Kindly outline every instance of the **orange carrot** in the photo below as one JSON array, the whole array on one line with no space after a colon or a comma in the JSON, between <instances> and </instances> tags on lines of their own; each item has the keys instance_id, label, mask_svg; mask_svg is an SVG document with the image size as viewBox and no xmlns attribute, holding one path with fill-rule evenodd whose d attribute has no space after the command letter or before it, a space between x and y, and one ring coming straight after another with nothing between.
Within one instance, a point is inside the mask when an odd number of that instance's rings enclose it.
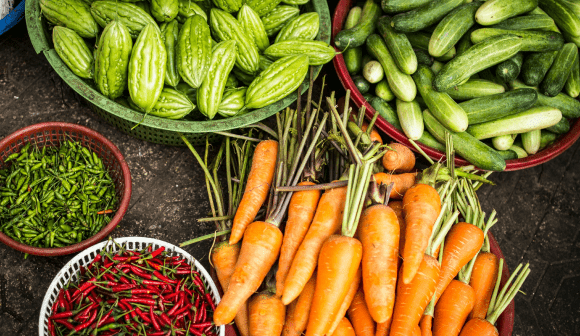
<instances>
[{"instance_id":1,"label":"orange carrot","mask_svg":"<svg viewBox=\"0 0 580 336\"><path fill-rule=\"evenodd\" d=\"M267 197L273 179L276 163L278 148L278 142L271 140L266 140L260 142L256 147L254 153L251 167L242 199L238 207L234 218L230 236L229 244L235 244L243 237L246 227L253 221Z\"/></svg>"},{"instance_id":2,"label":"orange carrot","mask_svg":"<svg viewBox=\"0 0 580 336\"><path fill-rule=\"evenodd\" d=\"M391 318L395 300L399 246L399 223L395 212L388 206L381 204L377 204L367 208L362 214L359 223L360 240L363 246L362 272L365 300L370 314L376 323L382 323ZM356 321L351 317L356 329Z\"/></svg>"},{"instance_id":3,"label":"orange carrot","mask_svg":"<svg viewBox=\"0 0 580 336\"><path fill-rule=\"evenodd\" d=\"M397 287L397 295L391 327L390 336L406 336L410 335L419 323L424 311L431 299L436 289L436 284L440 271L439 263L436 259L430 256L423 254L423 258L420 263L419 268L415 276L410 283L406 284L401 279L401 274L399 274L399 279Z\"/></svg>"},{"instance_id":4,"label":"orange carrot","mask_svg":"<svg viewBox=\"0 0 580 336\"><path fill-rule=\"evenodd\" d=\"M328 190L321 196L317 209L309 229L293 260L284 285L284 289L282 297L282 302L287 305L297 298L314 272L321 247L326 239L333 234L340 228L342 221L342 214L344 210L346 197L347 187L341 187Z\"/></svg>"},{"instance_id":5,"label":"orange carrot","mask_svg":"<svg viewBox=\"0 0 580 336\"><path fill-rule=\"evenodd\" d=\"M475 293L472 287L462 281L452 280L447 287L441 296L435 307L433 322L433 336L458 336L469 314L473 308L475 300Z\"/></svg>"},{"instance_id":6,"label":"orange carrot","mask_svg":"<svg viewBox=\"0 0 580 336\"><path fill-rule=\"evenodd\" d=\"M403 250L404 250L406 225L403 214L403 206L401 201L392 201L388 203L389 207L394 211L397 216L398 221L400 229L399 242L399 254L402 254Z\"/></svg>"},{"instance_id":7,"label":"orange carrot","mask_svg":"<svg viewBox=\"0 0 580 336\"><path fill-rule=\"evenodd\" d=\"M335 336L357 336L350 321L345 317L343 317L340 321L336 330L330 335Z\"/></svg>"},{"instance_id":8,"label":"orange carrot","mask_svg":"<svg viewBox=\"0 0 580 336\"><path fill-rule=\"evenodd\" d=\"M432 186L425 184L419 183L410 188L405 194L403 200L403 206L405 217L406 227L405 236L405 244L403 252L402 279L404 284L409 284L417 272L421 263L424 258L424 254L429 242L433 227L439 215L441 208L441 201L438 193Z\"/></svg>"},{"instance_id":9,"label":"orange carrot","mask_svg":"<svg viewBox=\"0 0 580 336\"><path fill-rule=\"evenodd\" d=\"M412 335L415 336L421 336L421 330L419 325L418 325L413 328L413 332Z\"/></svg>"},{"instance_id":10,"label":"orange carrot","mask_svg":"<svg viewBox=\"0 0 580 336\"><path fill-rule=\"evenodd\" d=\"M282 336L300 336L302 332L298 332L296 329L295 320L295 316L297 303L298 302L294 301L287 306L286 312L286 316L284 326L282 332Z\"/></svg>"},{"instance_id":11,"label":"orange carrot","mask_svg":"<svg viewBox=\"0 0 580 336\"><path fill-rule=\"evenodd\" d=\"M498 271L498 259L493 253L485 252L481 252L477 257L475 261L470 280L470 284L475 292L475 302L474 307L469 317L472 319L475 318L485 319L497 277Z\"/></svg>"},{"instance_id":12,"label":"orange carrot","mask_svg":"<svg viewBox=\"0 0 580 336\"><path fill-rule=\"evenodd\" d=\"M365 295L361 287L359 289L355 295L348 310L348 315L349 319L352 323L354 329L357 336L374 336L375 332L375 323L372 318L367 307L365 300ZM363 280L364 282L364 275ZM364 246L363 249L364 252Z\"/></svg>"},{"instance_id":13,"label":"orange carrot","mask_svg":"<svg viewBox=\"0 0 580 336\"><path fill-rule=\"evenodd\" d=\"M229 285L221 301L214 312L214 322L217 326L230 323L248 299L259 287L270 269L277 259L282 241L282 233L278 227L270 223L257 221L249 225L245 231L240 253L234 272L231 277Z\"/></svg>"},{"instance_id":14,"label":"orange carrot","mask_svg":"<svg viewBox=\"0 0 580 336\"><path fill-rule=\"evenodd\" d=\"M345 315L352 302L353 299L357 292L361 282L362 281L361 276L361 267L358 268L355 278L351 285L343 302L331 325L327 334L332 334L338 326L342 319Z\"/></svg>"},{"instance_id":15,"label":"orange carrot","mask_svg":"<svg viewBox=\"0 0 580 336\"><path fill-rule=\"evenodd\" d=\"M465 266L470 260L474 258L481 248L484 241L484 232L475 225L463 222L461 222L452 226L446 237L443 252L443 256L441 266L441 271L437 286L435 297L435 304L453 278L455 278L463 266Z\"/></svg>"},{"instance_id":16,"label":"orange carrot","mask_svg":"<svg viewBox=\"0 0 580 336\"><path fill-rule=\"evenodd\" d=\"M250 318L249 318L250 336L277 336L281 335L285 320L286 308L282 303L279 298L276 297L274 293L267 292L263 292L256 295L250 300L249 307Z\"/></svg>"},{"instance_id":17,"label":"orange carrot","mask_svg":"<svg viewBox=\"0 0 580 336\"><path fill-rule=\"evenodd\" d=\"M394 183L393 187L390 194L390 199L402 199L407 190L411 188L415 183L417 173L390 174L381 172L373 175L378 185Z\"/></svg>"},{"instance_id":18,"label":"orange carrot","mask_svg":"<svg viewBox=\"0 0 580 336\"><path fill-rule=\"evenodd\" d=\"M387 171L401 173L405 173L409 172L414 168L415 164L415 157L413 152L407 147L401 144L397 143L390 143L389 146L393 149L387 151L384 155L382 160L383 166Z\"/></svg>"},{"instance_id":19,"label":"orange carrot","mask_svg":"<svg viewBox=\"0 0 580 336\"><path fill-rule=\"evenodd\" d=\"M316 283L316 271L307 283L299 297L292 302L296 302L296 311L294 315L294 323L296 327L297 332L302 333L306 328L314 294L315 287Z\"/></svg>"},{"instance_id":20,"label":"orange carrot","mask_svg":"<svg viewBox=\"0 0 580 336\"><path fill-rule=\"evenodd\" d=\"M388 336L390 331L391 322L393 321L389 320L387 321L382 323L378 323L376 327L376 331L375 336Z\"/></svg>"},{"instance_id":21,"label":"orange carrot","mask_svg":"<svg viewBox=\"0 0 580 336\"><path fill-rule=\"evenodd\" d=\"M346 236L331 235L324 243L320 250L320 254L318 260L318 268L315 293L313 300L306 332L306 336L324 336L328 331L346 296L351 285L354 280L362 258L362 244L356 239Z\"/></svg>"},{"instance_id":22,"label":"orange carrot","mask_svg":"<svg viewBox=\"0 0 580 336\"><path fill-rule=\"evenodd\" d=\"M314 216L319 199L321 194L320 190L309 190L303 191L293 192L288 209L288 218L286 224L283 241L280 254L276 276L276 293L279 297L282 295L286 278L295 255L306 234ZM298 186L304 186L315 185L312 182L300 182Z\"/></svg>"},{"instance_id":23,"label":"orange carrot","mask_svg":"<svg viewBox=\"0 0 580 336\"><path fill-rule=\"evenodd\" d=\"M382 138L379 133L376 129L374 126L369 134L371 141L375 141L381 143L379 144L383 144L383 142ZM364 120L361 128L363 132L366 132L368 128L368 123L365 121Z\"/></svg>"},{"instance_id":24,"label":"orange carrot","mask_svg":"<svg viewBox=\"0 0 580 336\"><path fill-rule=\"evenodd\" d=\"M421 330L421 336L432 336L432 330L433 316L426 314L425 313L422 317L419 325Z\"/></svg>"},{"instance_id":25,"label":"orange carrot","mask_svg":"<svg viewBox=\"0 0 580 336\"><path fill-rule=\"evenodd\" d=\"M486 319L475 318L468 321L463 328L459 336L499 336L498 332L494 325L487 321Z\"/></svg>"},{"instance_id":26,"label":"orange carrot","mask_svg":"<svg viewBox=\"0 0 580 336\"><path fill-rule=\"evenodd\" d=\"M211 258L214 269L215 268L218 279L224 292L227 290L232 273L233 274L238 258L240 250L240 244L231 245L227 242L221 242L211 251ZM235 324L241 336L249 336L248 315L247 305L243 303L235 318Z\"/></svg>"}]
</instances>

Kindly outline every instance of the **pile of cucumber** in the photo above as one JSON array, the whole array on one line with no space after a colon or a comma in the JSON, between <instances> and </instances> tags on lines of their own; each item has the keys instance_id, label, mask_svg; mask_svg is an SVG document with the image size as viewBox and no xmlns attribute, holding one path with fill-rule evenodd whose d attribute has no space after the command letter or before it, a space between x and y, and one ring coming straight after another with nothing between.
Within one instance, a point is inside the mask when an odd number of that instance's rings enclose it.
<instances>
[{"instance_id":1,"label":"pile of cucumber","mask_svg":"<svg viewBox=\"0 0 580 336\"><path fill-rule=\"evenodd\" d=\"M456 152L468 161L481 169L498 171L505 170L505 160L521 158L536 153L552 143L561 135L569 131L571 119L580 117L580 102L576 99L580 93L580 69L578 49L580 45L580 2L569 0L382 0L380 4L373 0L367 0L350 10L342 31L335 36L334 44L343 51L344 60L355 86L381 117L403 132L408 138L442 151L446 132L451 133Z\"/></svg>"}]
</instances>

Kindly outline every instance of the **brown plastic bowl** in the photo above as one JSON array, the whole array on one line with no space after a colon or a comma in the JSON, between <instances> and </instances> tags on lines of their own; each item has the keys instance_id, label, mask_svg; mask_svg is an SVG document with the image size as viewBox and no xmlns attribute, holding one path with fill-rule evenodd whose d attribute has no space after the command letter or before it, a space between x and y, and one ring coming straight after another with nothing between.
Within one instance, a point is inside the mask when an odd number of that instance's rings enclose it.
<instances>
[{"instance_id":1,"label":"brown plastic bowl","mask_svg":"<svg viewBox=\"0 0 580 336\"><path fill-rule=\"evenodd\" d=\"M580 117L572 122L571 128L569 132L559 137L554 143L535 154L522 159L506 160L506 171L513 171L532 167L546 162L556 157L573 145L576 140L580 137ZM337 54L333 60L334 65L339 78L345 89L351 90L351 98L358 107L365 105L367 118L372 118L375 112L374 108L367 102L355 86L347 69L342 54ZM333 40L337 33L341 31L349 11L356 1L352 0L340 0L335 10L332 22L332 36ZM415 150L404 133L396 128L391 124L381 117L379 117L375 124L379 129L398 142L403 144ZM445 153L420 143L417 143L422 150L431 158L437 161L445 157ZM458 166L470 165L470 163L460 157L455 156L455 164Z\"/></svg>"},{"instance_id":2,"label":"brown plastic bowl","mask_svg":"<svg viewBox=\"0 0 580 336\"><path fill-rule=\"evenodd\" d=\"M99 133L86 127L75 124L59 122L46 122L25 127L9 135L0 141L0 168L3 168L3 162L12 153L19 152L24 145L29 142L35 143L42 147L48 144L58 144L62 139L64 134L81 143L97 154L102 161L114 181L116 193L120 200L119 208L110 222L100 231L95 235L76 244L59 248L42 248L34 247L17 242L0 232L0 241L14 249L30 254L41 256L57 256L75 253L85 249L100 241L110 234L119 223L127 211L130 200L132 188L130 172L127 164L122 154L114 144Z\"/></svg>"}]
</instances>

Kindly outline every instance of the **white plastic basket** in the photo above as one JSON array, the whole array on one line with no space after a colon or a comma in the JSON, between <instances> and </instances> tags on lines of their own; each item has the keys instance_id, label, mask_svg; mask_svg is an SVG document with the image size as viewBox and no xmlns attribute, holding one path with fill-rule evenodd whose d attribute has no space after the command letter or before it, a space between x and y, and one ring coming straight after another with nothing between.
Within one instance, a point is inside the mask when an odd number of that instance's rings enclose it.
<instances>
[{"instance_id":1,"label":"white plastic basket","mask_svg":"<svg viewBox=\"0 0 580 336\"><path fill-rule=\"evenodd\" d=\"M70 281L76 281L77 274L81 267L88 265L101 250L107 245L107 240L89 248L80 253L67 263L58 273L50 285L45 295L41 308L39 322L39 336L49 336L48 325L48 319L51 314L52 306L60 290ZM165 247L165 251L171 256L177 255L188 260L201 275L201 278L208 289L210 294L216 304L221 300L220 296L215 284L206 270L194 257L182 249L172 244L156 239L140 237L125 237L114 240L127 250L141 250L151 244L154 250L160 247ZM216 327L216 332L221 336L225 336L225 326ZM120 249L114 244L108 244L107 249L113 253Z\"/></svg>"}]
</instances>

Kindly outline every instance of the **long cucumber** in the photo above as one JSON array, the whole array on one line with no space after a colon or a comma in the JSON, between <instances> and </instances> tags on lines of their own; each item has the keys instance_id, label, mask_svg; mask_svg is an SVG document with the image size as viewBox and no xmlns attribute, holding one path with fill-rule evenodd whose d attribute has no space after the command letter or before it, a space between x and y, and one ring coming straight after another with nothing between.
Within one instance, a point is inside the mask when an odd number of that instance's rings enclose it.
<instances>
[{"instance_id":1,"label":"long cucumber","mask_svg":"<svg viewBox=\"0 0 580 336\"><path fill-rule=\"evenodd\" d=\"M490 27L490 28L494 28L514 30L551 30L555 24L552 18L546 15L540 14L531 14L529 15L519 16L504 21Z\"/></svg>"},{"instance_id":2,"label":"long cucumber","mask_svg":"<svg viewBox=\"0 0 580 336\"><path fill-rule=\"evenodd\" d=\"M466 132L457 133L446 129L428 110L424 110L423 116L427 130L440 142L444 142L446 137L445 133L449 132L453 141L455 151L465 159L476 166L485 170L502 171L506 168L505 160L493 149L484 143L478 140Z\"/></svg>"},{"instance_id":3,"label":"long cucumber","mask_svg":"<svg viewBox=\"0 0 580 336\"><path fill-rule=\"evenodd\" d=\"M558 53L553 63L540 86L540 91L547 96L553 97L560 93L571 73L575 61L578 57L578 47L573 43L567 43Z\"/></svg>"},{"instance_id":4,"label":"long cucumber","mask_svg":"<svg viewBox=\"0 0 580 336\"><path fill-rule=\"evenodd\" d=\"M539 0L539 6L554 20L558 27L569 34L573 36L580 37L580 19L568 5L564 1L560 0Z\"/></svg>"},{"instance_id":5,"label":"long cucumber","mask_svg":"<svg viewBox=\"0 0 580 336\"><path fill-rule=\"evenodd\" d=\"M541 130L534 130L524 133L521 134L521 135L523 146L527 153L531 155L537 153L540 147L541 139Z\"/></svg>"},{"instance_id":6,"label":"long cucumber","mask_svg":"<svg viewBox=\"0 0 580 336\"><path fill-rule=\"evenodd\" d=\"M416 71L418 62L416 55L407 37L404 33L396 32L391 26L391 19L387 16L382 16L377 23L377 30L382 36L396 64L402 72L411 75Z\"/></svg>"},{"instance_id":7,"label":"long cucumber","mask_svg":"<svg viewBox=\"0 0 580 336\"><path fill-rule=\"evenodd\" d=\"M538 106L522 112L489 122L472 125L466 131L479 140L509 134L525 133L533 130L546 128L555 125L561 120L562 115L559 109L547 106Z\"/></svg>"},{"instance_id":8,"label":"long cucumber","mask_svg":"<svg viewBox=\"0 0 580 336\"><path fill-rule=\"evenodd\" d=\"M363 66L362 57L363 51L361 47L357 47L355 48L348 48L343 52L343 56L347 69L351 75L360 72ZM354 6L350 11L345 22L344 29L348 29L352 28L357 25L360 20L362 14L362 10L359 6Z\"/></svg>"},{"instance_id":9,"label":"long cucumber","mask_svg":"<svg viewBox=\"0 0 580 336\"><path fill-rule=\"evenodd\" d=\"M446 127L455 132L462 132L466 130L468 126L468 118L465 112L447 93L435 91L432 86L434 75L433 71L428 66L420 65L417 71L413 76L418 89L426 104L436 118Z\"/></svg>"},{"instance_id":10,"label":"long cucumber","mask_svg":"<svg viewBox=\"0 0 580 336\"><path fill-rule=\"evenodd\" d=\"M488 68L505 60L513 56L520 51L522 43L520 38L514 35L508 34L495 36L473 46L464 53L445 64L434 80L433 86L436 90L441 92L446 91L468 79L472 75L484 69Z\"/></svg>"},{"instance_id":11,"label":"long cucumber","mask_svg":"<svg viewBox=\"0 0 580 336\"><path fill-rule=\"evenodd\" d=\"M527 109L533 106L536 102L538 98L538 93L533 88L524 88L488 96L474 99L463 102L459 104L467 114L470 125L486 122L501 118Z\"/></svg>"},{"instance_id":12,"label":"long cucumber","mask_svg":"<svg viewBox=\"0 0 580 336\"><path fill-rule=\"evenodd\" d=\"M490 38L490 37L507 34L517 35L521 40L521 51L526 52L542 52L558 50L564 45L564 39L562 34L550 31L513 30L490 28L483 28L475 30L471 34L471 39L474 44L477 44Z\"/></svg>"},{"instance_id":13,"label":"long cucumber","mask_svg":"<svg viewBox=\"0 0 580 336\"><path fill-rule=\"evenodd\" d=\"M398 99L396 101L397 115L403 131L408 138L414 140L419 140L423 134L424 130L424 124L421 109L418 102L414 101L409 102L405 102Z\"/></svg>"},{"instance_id":14,"label":"long cucumber","mask_svg":"<svg viewBox=\"0 0 580 336\"><path fill-rule=\"evenodd\" d=\"M367 0L363 8L360 20L357 25L349 29L342 30L335 36L334 43L340 50L344 50L347 48L354 48L363 45L368 36L374 32L376 23L380 16L381 10L378 4L373 0Z\"/></svg>"},{"instance_id":15,"label":"long cucumber","mask_svg":"<svg viewBox=\"0 0 580 336\"><path fill-rule=\"evenodd\" d=\"M416 32L414 33L407 33L406 35L409 41L414 48L418 48L428 51L431 36L424 32ZM443 62L451 59L455 57L457 53L456 49L453 45L443 56L436 59Z\"/></svg>"},{"instance_id":16,"label":"long cucumber","mask_svg":"<svg viewBox=\"0 0 580 336\"><path fill-rule=\"evenodd\" d=\"M488 80L482 79L470 79L465 83L457 86L447 91L450 97L456 100L467 100L501 93L505 92L505 88L501 85Z\"/></svg>"},{"instance_id":17,"label":"long cucumber","mask_svg":"<svg viewBox=\"0 0 580 336\"><path fill-rule=\"evenodd\" d=\"M554 97L549 97L542 94L538 92L538 104L544 106L550 106L559 109L564 117L569 118L576 118L580 117L580 102L577 100L563 93L561 93ZM535 88L527 86L518 80L515 80L510 83L514 89L523 88Z\"/></svg>"},{"instance_id":18,"label":"long cucumber","mask_svg":"<svg viewBox=\"0 0 580 336\"><path fill-rule=\"evenodd\" d=\"M475 13L483 3L482 1L473 1L475 2L468 3L454 9L441 20L438 24L430 38L428 49L429 53L434 57L438 57L442 56L450 50L459 40L475 23L474 17Z\"/></svg>"},{"instance_id":19,"label":"long cucumber","mask_svg":"<svg viewBox=\"0 0 580 336\"><path fill-rule=\"evenodd\" d=\"M422 6L431 1L432 0L381 0L381 7L385 13L395 13L406 12L411 10Z\"/></svg>"},{"instance_id":20,"label":"long cucumber","mask_svg":"<svg viewBox=\"0 0 580 336\"><path fill-rule=\"evenodd\" d=\"M546 130L547 130L556 134L562 134L567 133L570 129L570 123L568 119L566 118L562 118L558 123L552 126L546 128Z\"/></svg>"},{"instance_id":21,"label":"long cucumber","mask_svg":"<svg viewBox=\"0 0 580 336\"><path fill-rule=\"evenodd\" d=\"M521 71L521 77L526 85L535 86L539 85L545 76L552 64L558 52L559 51L551 51L547 52L532 53L527 55L524 60Z\"/></svg>"},{"instance_id":22,"label":"long cucumber","mask_svg":"<svg viewBox=\"0 0 580 336\"><path fill-rule=\"evenodd\" d=\"M531 11L538 6L538 0L488 0L479 9L475 15L475 19L479 24L487 26L496 24L515 16Z\"/></svg>"},{"instance_id":23,"label":"long cucumber","mask_svg":"<svg viewBox=\"0 0 580 336\"><path fill-rule=\"evenodd\" d=\"M518 157L517 153L510 149L506 150L498 150L497 153L505 160L510 160L517 159Z\"/></svg>"},{"instance_id":24,"label":"long cucumber","mask_svg":"<svg viewBox=\"0 0 580 336\"><path fill-rule=\"evenodd\" d=\"M424 29L437 22L453 9L463 4L463 0L432 0L425 5L407 12L395 15L392 19L392 26L396 30L402 32L415 32Z\"/></svg>"},{"instance_id":25,"label":"long cucumber","mask_svg":"<svg viewBox=\"0 0 580 336\"><path fill-rule=\"evenodd\" d=\"M578 97L580 94L580 66L578 54L577 54L572 67L570 75L565 85L565 90L568 95L574 98Z\"/></svg>"}]
</instances>

